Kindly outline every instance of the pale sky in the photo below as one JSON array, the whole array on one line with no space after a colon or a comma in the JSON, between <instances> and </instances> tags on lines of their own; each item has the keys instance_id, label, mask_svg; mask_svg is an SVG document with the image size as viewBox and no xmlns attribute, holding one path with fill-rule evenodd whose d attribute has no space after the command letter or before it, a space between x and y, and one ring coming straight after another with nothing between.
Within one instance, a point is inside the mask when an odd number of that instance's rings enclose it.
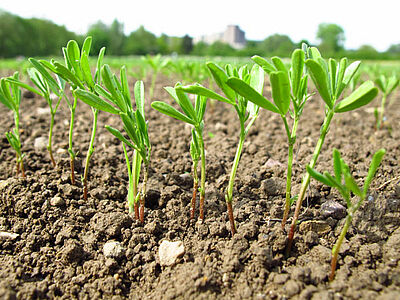
<instances>
[{"instance_id":1,"label":"pale sky","mask_svg":"<svg viewBox=\"0 0 400 300\"><path fill-rule=\"evenodd\" d=\"M80 34L86 33L88 26L100 20L109 25L115 18L124 24L125 34L135 30L141 25L158 36L162 33L172 36L182 36L186 34L195 37L224 31L227 25L235 24L245 31L247 40L262 40L268 36L276 33L288 35L294 42L298 42L302 39L306 39L313 43L317 43L316 36L317 28L320 23L335 23L341 26L345 32L345 48L355 49L365 44L371 45L379 51L384 51L392 44L400 44L400 0L390 0L336 0L332 1L316 0L276 0L272 1L264 0L199 0L195 1L187 0L168 0L164 1L146 0L136 1L110 0L99 0L95 1L75 0L60 1L54 0L0 0L0 9L4 10L23 17L35 17L48 19L60 25L65 25L67 29Z\"/></svg>"}]
</instances>

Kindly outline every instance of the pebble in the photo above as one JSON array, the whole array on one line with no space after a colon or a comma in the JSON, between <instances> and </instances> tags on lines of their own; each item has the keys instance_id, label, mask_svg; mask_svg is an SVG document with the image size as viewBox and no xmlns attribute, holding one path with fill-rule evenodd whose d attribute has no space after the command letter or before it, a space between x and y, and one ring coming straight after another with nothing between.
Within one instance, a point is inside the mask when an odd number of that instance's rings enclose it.
<instances>
[{"instance_id":1,"label":"pebble","mask_svg":"<svg viewBox=\"0 0 400 300\"><path fill-rule=\"evenodd\" d=\"M159 248L159 253L160 265L163 266L170 266L175 264L177 259L185 253L183 242L181 241L169 242L171 241L164 240L161 244Z\"/></svg>"},{"instance_id":2,"label":"pebble","mask_svg":"<svg viewBox=\"0 0 400 300\"><path fill-rule=\"evenodd\" d=\"M319 234L325 234L331 231L331 226L330 228L329 224L324 221L314 220L307 220L309 221L305 221L300 224L299 229L302 232L307 232L311 231L315 232Z\"/></svg>"},{"instance_id":3,"label":"pebble","mask_svg":"<svg viewBox=\"0 0 400 300\"><path fill-rule=\"evenodd\" d=\"M15 240L19 235L20 234L13 233L2 231L0 231L0 239L6 239Z\"/></svg>"},{"instance_id":4,"label":"pebble","mask_svg":"<svg viewBox=\"0 0 400 300\"><path fill-rule=\"evenodd\" d=\"M50 107L43 108L39 107L38 109L37 107L37 115L46 115L50 114L51 110L50 112Z\"/></svg>"},{"instance_id":5,"label":"pebble","mask_svg":"<svg viewBox=\"0 0 400 300\"><path fill-rule=\"evenodd\" d=\"M321 205L320 212L322 216L326 218L331 217L335 219L341 219L345 217L346 215L346 209L344 206L337 202L332 200L328 200Z\"/></svg>"},{"instance_id":6,"label":"pebble","mask_svg":"<svg viewBox=\"0 0 400 300\"><path fill-rule=\"evenodd\" d=\"M124 254L125 250L119 241L109 241L105 243L103 247L103 253L106 258L119 258Z\"/></svg>"},{"instance_id":7,"label":"pebble","mask_svg":"<svg viewBox=\"0 0 400 300\"><path fill-rule=\"evenodd\" d=\"M40 150L47 149L47 142L48 142L46 137L37 137L39 138L35 138L34 143L34 147L36 150Z\"/></svg>"},{"instance_id":8,"label":"pebble","mask_svg":"<svg viewBox=\"0 0 400 300\"><path fill-rule=\"evenodd\" d=\"M65 200L58 196L54 196L56 197L51 198L50 203L50 205L58 207L64 206L66 204Z\"/></svg>"}]
</instances>

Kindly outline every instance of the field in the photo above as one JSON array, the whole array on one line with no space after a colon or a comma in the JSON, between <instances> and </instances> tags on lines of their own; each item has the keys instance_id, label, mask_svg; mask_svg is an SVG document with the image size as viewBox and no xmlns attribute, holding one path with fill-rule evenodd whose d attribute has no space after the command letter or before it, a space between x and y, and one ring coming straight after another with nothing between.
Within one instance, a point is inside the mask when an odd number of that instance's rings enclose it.
<instances>
[{"instance_id":1,"label":"field","mask_svg":"<svg viewBox=\"0 0 400 300\"><path fill-rule=\"evenodd\" d=\"M346 204L337 191L312 179L300 216L290 257L284 255L290 222L282 230L281 222L285 200L287 149L286 133L279 115L262 109L246 139L235 182L233 203L237 232L232 238L224 196L237 144L240 127L235 110L227 103L208 100L204 123L204 137L207 172L205 194L205 220L191 219L190 212L193 182L190 152L191 127L158 112L149 105L156 99L178 107L163 87L174 86L176 82L202 79L205 86L211 83L204 74L185 75L177 70L160 74L156 79L153 97L149 99L152 70L144 71L133 63L126 63L131 91L136 78L143 76L145 89L145 110L152 150L148 181L144 225L127 210L128 177L122 143L105 129L104 124L121 129L121 122L118 115L99 112L98 126L88 183L88 200L83 199L81 182L92 123L92 112L88 105L79 101L76 110L74 135L76 184L71 184L68 139L70 112L64 99L55 117L53 147L56 169L51 166L45 144L37 142L48 137L49 110L46 100L32 93L24 92L21 102L20 130L27 178L15 176L15 154L3 133L13 129L13 114L4 106L0 106L0 233L0 299L74 299L351 299L400 299L400 118L400 95L397 88L388 99L383 126L377 130L373 108L380 107L381 93L370 104L346 113L335 115L326 138L316 167L318 171L332 170L332 148L338 148L360 186L367 174L372 155L382 147L387 151L372 183L366 201L356 213L340 251L335 280L329 282L331 251L345 223ZM310 160L324 120L324 103L310 79L309 88L313 93L306 105L297 130L292 177L292 195L298 194L306 166ZM184 252L172 266L165 266L160 262L159 249L163 240L183 242ZM111 241L119 241L117 254L105 255L104 245ZM18 66L10 63L2 70L3 76L10 75ZM271 85L267 79L264 86L264 95L271 100ZM382 68L398 71L397 64L385 64ZM115 69L124 61L106 61ZM251 63L247 60L234 63ZM289 217L293 216L294 204Z\"/></svg>"}]
</instances>

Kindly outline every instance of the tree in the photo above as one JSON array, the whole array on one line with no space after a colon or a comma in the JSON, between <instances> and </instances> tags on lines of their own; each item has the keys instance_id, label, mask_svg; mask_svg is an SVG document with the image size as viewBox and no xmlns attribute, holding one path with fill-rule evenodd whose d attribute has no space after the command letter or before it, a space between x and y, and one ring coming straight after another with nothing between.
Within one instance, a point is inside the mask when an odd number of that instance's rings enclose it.
<instances>
[{"instance_id":1,"label":"tree","mask_svg":"<svg viewBox=\"0 0 400 300\"><path fill-rule=\"evenodd\" d=\"M109 30L110 34L110 44L108 48L107 47L108 54L113 55L122 55L123 53L123 45L125 41L124 28L124 24L117 21L119 20L115 19L114 20L111 25Z\"/></svg>"},{"instance_id":2,"label":"tree","mask_svg":"<svg viewBox=\"0 0 400 300\"><path fill-rule=\"evenodd\" d=\"M186 36L183 36L181 44L181 53L184 54L189 54L193 49L193 39L188 35L184 35Z\"/></svg>"},{"instance_id":3,"label":"tree","mask_svg":"<svg viewBox=\"0 0 400 300\"><path fill-rule=\"evenodd\" d=\"M287 35L275 34L266 38L260 45L261 50L265 52L266 56L267 55L290 56L291 52L295 49L295 45L292 41Z\"/></svg>"},{"instance_id":4,"label":"tree","mask_svg":"<svg viewBox=\"0 0 400 300\"><path fill-rule=\"evenodd\" d=\"M97 55L102 47L107 47L107 53L111 44L111 39L110 30L108 26L99 20L97 23L91 25L88 30L87 35L88 36L92 36L92 39L91 54L96 55Z\"/></svg>"},{"instance_id":5,"label":"tree","mask_svg":"<svg viewBox=\"0 0 400 300\"><path fill-rule=\"evenodd\" d=\"M323 23L318 26L317 37L321 41L319 47L322 52L333 53L337 52L344 49L344 45L345 37L343 28L336 24L330 23Z\"/></svg>"},{"instance_id":6,"label":"tree","mask_svg":"<svg viewBox=\"0 0 400 300\"><path fill-rule=\"evenodd\" d=\"M158 45L156 36L152 33L148 31L141 25L137 30L133 32L127 37L126 42L124 46L124 54L129 55L140 55L153 54L158 53Z\"/></svg>"}]
</instances>

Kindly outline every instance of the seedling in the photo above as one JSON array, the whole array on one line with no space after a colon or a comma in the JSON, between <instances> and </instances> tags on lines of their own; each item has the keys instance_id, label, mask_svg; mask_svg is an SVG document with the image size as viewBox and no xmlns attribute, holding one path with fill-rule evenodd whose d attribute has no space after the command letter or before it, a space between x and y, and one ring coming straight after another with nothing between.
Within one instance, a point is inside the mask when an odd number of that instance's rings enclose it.
<instances>
[{"instance_id":1,"label":"seedling","mask_svg":"<svg viewBox=\"0 0 400 300\"><path fill-rule=\"evenodd\" d=\"M49 106L50 110L50 125L47 149L49 153L50 159L53 167L56 167L56 163L53 156L52 145L52 140L54 123L55 115L62 99L64 95L65 81L57 75L57 81L55 80L40 62L33 58L28 59L33 66L33 68L27 69L28 75L30 79L34 84L37 88L37 89L27 84L13 78L9 78L6 80L30 91L40 96L45 99ZM57 100L55 104L53 103L52 93L56 94Z\"/></svg>"},{"instance_id":2,"label":"seedling","mask_svg":"<svg viewBox=\"0 0 400 300\"><path fill-rule=\"evenodd\" d=\"M160 54L156 55L157 56L146 55L143 59L152 69L153 70L152 75L152 77L150 89L150 100L151 98L152 100L154 91L155 85L159 72L169 65L170 61L169 59L162 59Z\"/></svg>"},{"instance_id":3,"label":"seedling","mask_svg":"<svg viewBox=\"0 0 400 300\"><path fill-rule=\"evenodd\" d=\"M246 98L237 93L226 83L229 77L234 77L241 79L261 95L264 82L264 74L263 69L256 65L249 71L246 65L238 69L234 68L230 65L227 65L225 70L213 63L207 63L207 66L211 72L214 80L224 93L225 97L218 94L211 90L199 85L193 85L181 88L186 92L213 99L230 104L236 110L240 123L240 130L239 141L230 175L229 183L225 193L225 197L232 235L236 234L236 228L234 220L232 204L233 200L233 190L236 174L242 151L245 138L256 119L258 117L259 107L251 102Z\"/></svg>"},{"instance_id":4,"label":"seedling","mask_svg":"<svg viewBox=\"0 0 400 300\"><path fill-rule=\"evenodd\" d=\"M126 70L124 65L120 71L120 81L111 71L109 65L104 65L101 69L101 78L105 88L96 83L94 86L94 92L79 88L75 92L78 97L84 102L96 109L110 113L119 115L122 121L124 130L128 136L128 139L117 129L106 125L106 129L123 143L129 178L128 200L129 212L135 212L136 217L140 219L141 223L144 223L144 211L146 191L150 161L151 150L151 146L148 134L148 126L145 120L144 107L144 86L142 81L137 81L134 88L134 92L136 105L137 110L134 110L127 79ZM144 165L144 172L142 185L140 194L137 190L142 162ZM131 167L129 159L125 146L131 147L134 151ZM138 201L140 205L140 212L138 206Z\"/></svg>"},{"instance_id":5,"label":"seedling","mask_svg":"<svg viewBox=\"0 0 400 300\"><path fill-rule=\"evenodd\" d=\"M309 166L307 166L307 171L309 175L320 182L338 190L344 199L347 205L347 215L344 226L336 243L332 250L331 271L329 278L330 282L334 279L337 262L337 259L340 248L350 225L351 225L352 219L355 213L360 207L366 198L369 187L372 181L386 151L385 149L381 149L376 152L373 157L371 163L366 179L362 188L359 187L351 174L349 167L342 159L338 150L334 148L333 153L333 158L334 176L331 175L326 171L322 174ZM351 192L359 199L353 203L351 199Z\"/></svg>"},{"instance_id":6,"label":"seedling","mask_svg":"<svg viewBox=\"0 0 400 300\"><path fill-rule=\"evenodd\" d=\"M338 64L334 59L330 58L327 63L321 56L317 48L312 47L308 51L308 58L305 63L309 74L313 82L325 104L325 118L320 132L320 136L315 148L312 158L309 164L310 168L314 168L322 148L326 135L329 130L330 124L335 113L341 113L354 110L369 103L376 97L378 90L374 85L372 81L367 81L362 84L353 92L348 96L342 100L338 101L343 91L348 85L351 79L359 68L360 62L357 61L347 66L347 58L342 58ZM286 256L290 253L297 222L305 195L310 182L310 174L307 172L303 178L298 198L297 197L296 208L288 236L288 242L286 250Z\"/></svg>"},{"instance_id":7,"label":"seedling","mask_svg":"<svg viewBox=\"0 0 400 300\"><path fill-rule=\"evenodd\" d=\"M284 229L289 212L291 203L291 183L293 159L293 150L296 139L296 133L299 120L306 102L309 97L307 93L307 88L308 76L304 73L305 56L305 52L299 49L293 51L291 62L291 69L287 70L282 60L278 57L272 57L272 63L258 56L251 58L266 71L270 78L272 93L272 97L275 105L264 97L241 79L233 77L228 79L227 84L239 94L255 104L261 107L280 115L284 124L288 142L288 160L286 190L286 197L284 213L282 221L282 226ZM290 130L287 118L288 111L293 121L292 130Z\"/></svg>"},{"instance_id":8,"label":"seedling","mask_svg":"<svg viewBox=\"0 0 400 300\"><path fill-rule=\"evenodd\" d=\"M386 100L390 94L394 91L399 84L399 79L394 75L390 77L386 77L385 75L381 74L375 81L376 84L381 91L382 93L382 98L381 103L380 110L376 109L375 110L374 112L376 121L376 128L378 131L381 127L384 121L384 113Z\"/></svg>"},{"instance_id":9,"label":"seedling","mask_svg":"<svg viewBox=\"0 0 400 300\"><path fill-rule=\"evenodd\" d=\"M66 48L63 48L64 57L66 66L52 60L51 63L45 62L45 66L68 82L72 88L72 93L74 97L74 101L72 104L67 100L71 113L69 141L69 149L71 165L71 181L73 185L75 183L74 162L76 155L72 148L72 141L74 117L78 98L75 92L78 88L85 89L95 93L97 92L94 90L95 84L99 83L101 79L100 74L100 70L105 51L104 47L100 50L97 62L97 65L94 78L92 75L89 63L89 55L92 41L92 37L87 37L83 44L82 49L80 49L76 41L72 40L69 41ZM94 144L97 127L98 110L92 107L93 117L93 122L90 142L86 157L84 173L82 178L84 199L86 200L88 191L87 182L90 160L94 151Z\"/></svg>"},{"instance_id":10,"label":"seedling","mask_svg":"<svg viewBox=\"0 0 400 300\"><path fill-rule=\"evenodd\" d=\"M9 143L16 153L16 172L18 176L21 171L22 178L26 176L25 173L23 161L24 154L22 154L19 126L20 112L21 92L18 85L7 82L6 78L1 78L0 83L0 102L4 104L8 108L13 111L14 115L14 120L15 126L13 130L5 134L7 139ZM19 73L16 71L12 77L15 80L19 80Z\"/></svg>"},{"instance_id":11,"label":"seedling","mask_svg":"<svg viewBox=\"0 0 400 300\"><path fill-rule=\"evenodd\" d=\"M195 215L196 196L198 187L197 165L201 157L201 177L199 219L204 220L205 181L206 173L205 152L203 136L204 122L204 117L206 106L206 97L198 95L195 100L195 105L194 107L188 96L183 92L184 88L178 83L175 88L167 87L165 89L179 105L183 112L183 114L170 105L166 103L158 101L154 101L151 105L153 108L160 112L176 119L180 120L193 126L192 133L192 140L190 146L190 154L192 158L193 166L193 193L191 203L191 219L193 219Z\"/></svg>"}]
</instances>

